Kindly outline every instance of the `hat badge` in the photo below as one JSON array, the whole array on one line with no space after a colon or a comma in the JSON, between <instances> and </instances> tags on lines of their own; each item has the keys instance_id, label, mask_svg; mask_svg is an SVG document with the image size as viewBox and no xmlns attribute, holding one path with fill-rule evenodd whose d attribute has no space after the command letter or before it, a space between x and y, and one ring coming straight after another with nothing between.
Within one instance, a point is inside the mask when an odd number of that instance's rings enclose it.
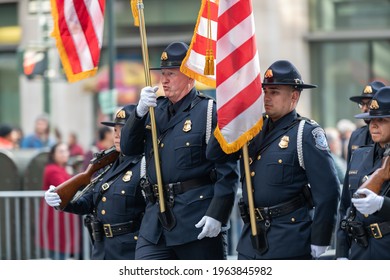
<instances>
[{"instance_id":1,"label":"hat badge","mask_svg":"<svg viewBox=\"0 0 390 280\"><path fill-rule=\"evenodd\" d=\"M265 78L269 78L273 77L273 73L271 69L268 69L265 74Z\"/></svg>"},{"instance_id":2,"label":"hat badge","mask_svg":"<svg viewBox=\"0 0 390 280\"><path fill-rule=\"evenodd\" d=\"M374 91L372 91L372 87L368 85L364 88L364 89L363 93L366 94L370 94Z\"/></svg>"},{"instance_id":3,"label":"hat badge","mask_svg":"<svg viewBox=\"0 0 390 280\"><path fill-rule=\"evenodd\" d=\"M168 55L167 52L164 51L161 56L161 60L167 60L168 59Z\"/></svg>"},{"instance_id":4,"label":"hat badge","mask_svg":"<svg viewBox=\"0 0 390 280\"><path fill-rule=\"evenodd\" d=\"M373 110L379 109L379 105L377 101L378 100L372 100L370 104L370 108L369 106L370 109L375 109Z\"/></svg>"},{"instance_id":5,"label":"hat badge","mask_svg":"<svg viewBox=\"0 0 390 280\"><path fill-rule=\"evenodd\" d=\"M126 114L124 110L120 110L117 114L116 117L119 118L124 119L126 116Z\"/></svg>"}]
</instances>

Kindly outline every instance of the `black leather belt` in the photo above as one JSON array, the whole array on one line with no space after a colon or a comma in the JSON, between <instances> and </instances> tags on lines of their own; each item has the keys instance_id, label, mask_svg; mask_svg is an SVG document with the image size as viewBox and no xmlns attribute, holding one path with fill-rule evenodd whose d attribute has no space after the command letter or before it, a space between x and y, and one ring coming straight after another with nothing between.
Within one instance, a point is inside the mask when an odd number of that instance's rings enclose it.
<instances>
[{"instance_id":1,"label":"black leather belt","mask_svg":"<svg viewBox=\"0 0 390 280\"><path fill-rule=\"evenodd\" d=\"M383 222L381 223L376 223L370 224L367 228L368 235L376 239L380 239L381 238L385 235L390 233L390 222Z\"/></svg>"},{"instance_id":2,"label":"black leather belt","mask_svg":"<svg viewBox=\"0 0 390 280\"><path fill-rule=\"evenodd\" d=\"M300 195L295 198L294 198L289 201L282 203L269 207L258 207L254 209L255 211L256 220L258 221L262 221L266 219L266 217L273 218L274 218L288 214L304 206L306 201L303 195L301 193Z\"/></svg>"},{"instance_id":3,"label":"black leather belt","mask_svg":"<svg viewBox=\"0 0 390 280\"><path fill-rule=\"evenodd\" d=\"M115 224L103 224L103 230L106 237L110 238L115 236L129 233L137 231L139 228L139 223L132 221L128 222Z\"/></svg>"},{"instance_id":4,"label":"black leather belt","mask_svg":"<svg viewBox=\"0 0 390 280\"><path fill-rule=\"evenodd\" d=\"M203 176L205 177L197 178L193 179L182 182L179 182L167 184L163 186L166 191L169 192L171 188L172 189L174 194L176 195L181 194L193 189L204 186L205 185L212 184L213 182L210 176ZM155 196L159 196L158 195L157 185L154 185L154 188L153 188Z\"/></svg>"}]
</instances>

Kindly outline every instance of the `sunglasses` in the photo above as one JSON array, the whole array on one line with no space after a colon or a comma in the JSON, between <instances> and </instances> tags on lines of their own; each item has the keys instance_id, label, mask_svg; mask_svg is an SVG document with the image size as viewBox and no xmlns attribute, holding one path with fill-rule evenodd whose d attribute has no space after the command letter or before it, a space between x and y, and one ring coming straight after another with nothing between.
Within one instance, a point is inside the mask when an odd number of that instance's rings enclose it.
<instances>
[{"instance_id":1,"label":"sunglasses","mask_svg":"<svg viewBox=\"0 0 390 280\"><path fill-rule=\"evenodd\" d=\"M358 104L358 105L360 109L364 107L365 106L369 107L371 101L367 101L367 102L360 101Z\"/></svg>"}]
</instances>

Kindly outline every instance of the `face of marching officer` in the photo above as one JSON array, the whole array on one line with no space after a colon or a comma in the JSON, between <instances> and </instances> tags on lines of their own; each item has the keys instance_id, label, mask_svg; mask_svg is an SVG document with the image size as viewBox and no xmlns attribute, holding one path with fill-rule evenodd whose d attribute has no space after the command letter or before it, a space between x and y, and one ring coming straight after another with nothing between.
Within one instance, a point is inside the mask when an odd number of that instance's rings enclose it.
<instances>
[{"instance_id":1,"label":"face of marching officer","mask_svg":"<svg viewBox=\"0 0 390 280\"><path fill-rule=\"evenodd\" d=\"M289 113L295 109L300 96L300 90L297 89L289 85L268 85L264 87L264 105L266 113L271 119L274 122Z\"/></svg>"},{"instance_id":2,"label":"face of marching officer","mask_svg":"<svg viewBox=\"0 0 390 280\"><path fill-rule=\"evenodd\" d=\"M121 130L123 126L121 125L115 125L114 130L114 144L116 151L121 152L120 146Z\"/></svg>"},{"instance_id":3,"label":"face of marching officer","mask_svg":"<svg viewBox=\"0 0 390 280\"><path fill-rule=\"evenodd\" d=\"M161 75L160 80L166 97L173 103L180 101L183 97L187 95L192 88L193 88L195 84L195 80L191 78L180 72L180 68L172 68L168 69L161 69Z\"/></svg>"},{"instance_id":4,"label":"face of marching officer","mask_svg":"<svg viewBox=\"0 0 390 280\"><path fill-rule=\"evenodd\" d=\"M374 142L379 143L382 148L386 145L384 144L390 143L390 118L372 118L369 124L369 128L372 138Z\"/></svg>"},{"instance_id":5,"label":"face of marching officer","mask_svg":"<svg viewBox=\"0 0 390 280\"><path fill-rule=\"evenodd\" d=\"M135 109L135 105L129 104L131 105L127 105L117 112L114 121L108 121L102 122L100 123L106 126L113 127L114 127L114 144L116 151L121 152L120 145L121 131L123 127L130 115Z\"/></svg>"}]
</instances>

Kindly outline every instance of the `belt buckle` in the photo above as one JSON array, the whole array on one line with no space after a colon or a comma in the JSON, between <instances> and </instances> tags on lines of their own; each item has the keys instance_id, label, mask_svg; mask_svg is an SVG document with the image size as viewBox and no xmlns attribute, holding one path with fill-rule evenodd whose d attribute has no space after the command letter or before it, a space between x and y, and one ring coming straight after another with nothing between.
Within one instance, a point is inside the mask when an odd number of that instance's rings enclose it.
<instances>
[{"instance_id":1,"label":"belt buckle","mask_svg":"<svg viewBox=\"0 0 390 280\"><path fill-rule=\"evenodd\" d=\"M255 209L255 216L258 221L263 221L264 219L264 217L263 217L259 208L255 208L254 211Z\"/></svg>"},{"instance_id":2,"label":"belt buckle","mask_svg":"<svg viewBox=\"0 0 390 280\"><path fill-rule=\"evenodd\" d=\"M109 224L103 224L104 234L105 232L106 237L110 238L113 237L112 228L111 230L111 225Z\"/></svg>"},{"instance_id":3,"label":"belt buckle","mask_svg":"<svg viewBox=\"0 0 390 280\"><path fill-rule=\"evenodd\" d=\"M373 223L375 224L370 224L369 227L372 235L375 239L379 239L382 238L382 234L379 226L378 223Z\"/></svg>"}]
</instances>

